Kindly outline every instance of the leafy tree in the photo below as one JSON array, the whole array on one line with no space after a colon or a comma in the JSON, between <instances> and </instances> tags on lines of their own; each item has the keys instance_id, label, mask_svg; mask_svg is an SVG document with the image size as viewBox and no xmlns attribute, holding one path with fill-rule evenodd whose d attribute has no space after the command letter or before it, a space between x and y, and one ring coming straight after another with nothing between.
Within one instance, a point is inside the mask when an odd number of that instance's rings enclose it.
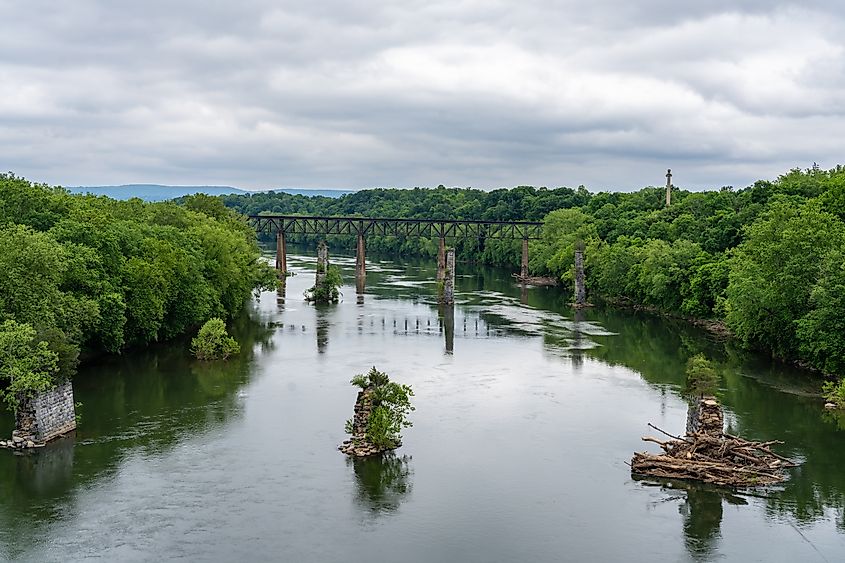
<instances>
[{"instance_id":1,"label":"leafy tree","mask_svg":"<svg viewBox=\"0 0 845 563\"><path fill-rule=\"evenodd\" d=\"M0 397L12 411L16 411L22 398L50 389L54 384L54 377L58 371L58 355L50 350L47 343L36 339L37 332L31 325L8 320L0 324L0 383Z\"/></svg>"},{"instance_id":2,"label":"leafy tree","mask_svg":"<svg viewBox=\"0 0 845 563\"><path fill-rule=\"evenodd\" d=\"M46 233L38 232L26 225L12 225L0 230L0 318L12 318L24 323L55 324L59 313L57 309L61 294L59 288L65 268L65 254L62 247Z\"/></svg>"},{"instance_id":3,"label":"leafy tree","mask_svg":"<svg viewBox=\"0 0 845 563\"><path fill-rule=\"evenodd\" d=\"M681 310L684 314L699 318L714 317L723 318L727 288L730 272L730 263L724 254L714 256L705 256L707 261L692 269L690 273L688 291L681 306Z\"/></svg>"},{"instance_id":4,"label":"leafy tree","mask_svg":"<svg viewBox=\"0 0 845 563\"><path fill-rule=\"evenodd\" d=\"M236 340L227 333L225 322L219 318L212 318L205 323L199 331L197 336L192 340L191 347L191 352L197 359L206 361L211 360L224 360L232 356L240 353L240 347Z\"/></svg>"},{"instance_id":5,"label":"leafy tree","mask_svg":"<svg viewBox=\"0 0 845 563\"><path fill-rule=\"evenodd\" d=\"M61 375L71 374L81 353L116 352L192 331L213 316L228 318L238 313L256 288L275 288L276 277L271 267L261 259L254 232L232 211L224 207L219 199L197 196L180 205L170 202L149 204L140 200L118 201L103 197L69 194L60 188L34 184L12 175L0 175L0 322L9 319L32 325L41 340L58 356Z\"/></svg>"},{"instance_id":6,"label":"leafy tree","mask_svg":"<svg viewBox=\"0 0 845 563\"><path fill-rule=\"evenodd\" d=\"M571 282L574 278L574 252L577 243L584 243L588 248L596 245L599 241L598 232L590 217L579 209L561 209L549 213L544 220L543 239L532 245L530 254L533 270L555 272L565 281Z\"/></svg>"},{"instance_id":7,"label":"leafy tree","mask_svg":"<svg viewBox=\"0 0 845 563\"><path fill-rule=\"evenodd\" d=\"M827 258L822 268L821 276L810 292L810 303L813 308L797 321L797 335L801 355L813 365L827 373L845 377L845 251L835 248Z\"/></svg>"},{"instance_id":8,"label":"leafy tree","mask_svg":"<svg viewBox=\"0 0 845 563\"><path fill-rule=\"evenodd\" d=\"M735 334L745 342L772 350L776 355L784 358L795 357L799 348L796 320L806 315L812 291L831 252L842 248L845 241L845 225L834 216L822 210L817 203L811 202L797 208L787 202L781 201L773 205L763 218L749 228L746 240L735 252L727 290L727 322Z\"/></svg>"}]
</instances>

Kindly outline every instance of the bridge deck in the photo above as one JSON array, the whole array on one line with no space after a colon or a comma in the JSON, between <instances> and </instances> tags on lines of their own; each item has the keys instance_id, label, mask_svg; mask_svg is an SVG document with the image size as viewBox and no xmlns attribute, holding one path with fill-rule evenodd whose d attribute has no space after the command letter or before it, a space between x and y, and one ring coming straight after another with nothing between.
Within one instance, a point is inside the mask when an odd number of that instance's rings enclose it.
<instances>
[{"instance_id":1,"label":"bridge deck","mask_svg":"<svg viewBox=\"0 0 845 563\"><path fill-rule=\"evenodd\" d=\"M469 220L415 219L348 217L301 216L287 215L250 215L248 219L257 232L280 232L286 234L359 235L393 236L439 238L465 238L520 239L525 240L541 238L543 223L526 221L491 221Z\"/></svg>"}]
</instances>

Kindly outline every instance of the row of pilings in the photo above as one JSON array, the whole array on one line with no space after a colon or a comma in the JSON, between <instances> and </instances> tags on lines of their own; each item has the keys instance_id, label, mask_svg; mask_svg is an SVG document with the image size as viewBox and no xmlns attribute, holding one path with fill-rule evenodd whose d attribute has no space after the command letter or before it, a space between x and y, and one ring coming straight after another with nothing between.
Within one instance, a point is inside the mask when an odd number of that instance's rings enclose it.
<instances>
[{"instance_id":1,"label":"row of pilings","mask_svg":"<svg viewBox=\"0 0 845 563\"><path fill-rule=\"evenodd\" d=\"M437 286L438 302L447 305L454 304L455 278L455 248L447 247L444 236L439 238L437 262ZM575 246L574 259L574 306L579 307L587 306L584 263L584 245L580 242ZM356 289L359 294L363 293L366 285L366 245L364 235L359 233L357 237L356 254ZM277 231L276 266L280 279L283 283L288 275L285 232ZM519 275L515 275L522 285L531 284L533 279L529 274L529 242L527 238L522 240L522 252ZM322 243L318 250L318 264L322 264L323 268L318 267L316 285L320 284L328 266L328 248Z\"/></svg>"}]
</instances>

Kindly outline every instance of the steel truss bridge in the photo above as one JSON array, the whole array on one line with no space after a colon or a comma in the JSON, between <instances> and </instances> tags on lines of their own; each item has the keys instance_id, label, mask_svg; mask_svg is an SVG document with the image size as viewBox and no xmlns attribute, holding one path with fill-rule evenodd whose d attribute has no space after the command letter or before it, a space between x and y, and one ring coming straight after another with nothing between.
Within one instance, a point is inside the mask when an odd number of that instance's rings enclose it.
<instances>
[{"instance_id":1,"label":"steel truss bridge","mask_svg":"<svg viewBox=\"0 0 845 563\"><path fill-rule=\"evenodd\" d=\"M250 215L248 219L251 226L259 233L326 235L389 236L406 237L505 239L527 240L541 239L543 223L524 221L494 221L380 218L307 216L281 215Z\"/></svg>"}]
</instances>

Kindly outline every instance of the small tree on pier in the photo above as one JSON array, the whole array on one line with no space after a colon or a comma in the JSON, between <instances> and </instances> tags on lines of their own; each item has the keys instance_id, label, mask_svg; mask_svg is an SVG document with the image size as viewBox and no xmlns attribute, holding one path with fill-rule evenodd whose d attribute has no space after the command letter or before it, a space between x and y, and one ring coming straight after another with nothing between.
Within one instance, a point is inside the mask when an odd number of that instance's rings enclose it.
<instances>
[{"instance_id":1,"label":"small tree on pier","mask_svg":"<svg viewBox=\"0 0 845 563\"><path fill-rule=\"evenodd\" d=\"M346 432L352 435L352 439L343 444L340 449L350 455L363 456L397 448L401 445L401 429L413 426L406 416L415 409L411 404L410 399L414 394L410 386L390 381L389 376L373 367L367 374L358 374L350 382L361 388L356 402L355 416L346 422Z\"/></svg>"},{"instance_id":2,"label":"small tree on pier","mask_svg":"<svg viewBox=\"0 0 845 563\"><path fill-rule=\"evenodd\" d=\"M318 257L316 269L316 276L315 285L308 289L305 293L306 300L317 303L334 303L338 301L340 295L339 288L342 284L342 277L339 268L329 264L328 255L328 248L324 240L318 244Z\"/></svg>"}]
</instances>

